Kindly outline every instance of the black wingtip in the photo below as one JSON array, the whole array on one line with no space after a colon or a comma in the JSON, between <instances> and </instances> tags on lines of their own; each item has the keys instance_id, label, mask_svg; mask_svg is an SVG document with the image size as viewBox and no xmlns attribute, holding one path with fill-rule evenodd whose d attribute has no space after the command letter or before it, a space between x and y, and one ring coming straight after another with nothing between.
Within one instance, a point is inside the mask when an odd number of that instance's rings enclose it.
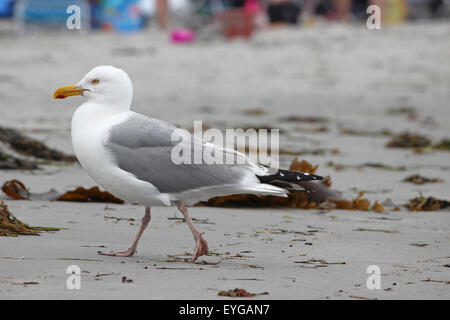
<instances>
[{"instance_id":1,"label":"black wingtip","mask_svg":"<svg viewBox=\"0 0 450 320\"><path fill-rule=\"evenodd\" d=\"M305 181L316 181L323 180L323 177L318 175L296 171L287 170L279 169L278 172L272 175L264 176L257 176L261 183L266 183L271 184L272 181L283 181L293 183L297 183Z\"/></svg>"},{"instance_id":2,"label":"black wingtip","mask_svg":"<svg viewBox=\"0 0 450 320\"><path fill-rule=\"evenodd\" d=\"M297 172L300 174L303 181L321 180L323 180L323 177L318 175L307 173Z\"/></svg>"}]
</instances>

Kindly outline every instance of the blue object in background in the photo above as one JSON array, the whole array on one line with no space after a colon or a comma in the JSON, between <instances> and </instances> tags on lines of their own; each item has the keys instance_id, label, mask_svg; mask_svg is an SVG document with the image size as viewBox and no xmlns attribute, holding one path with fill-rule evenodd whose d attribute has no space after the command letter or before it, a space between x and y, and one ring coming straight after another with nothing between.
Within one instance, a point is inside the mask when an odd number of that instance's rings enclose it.
<instances>
[{"instance_id":1,"label":"blue object in background","mask_svg":"<svg viewBox=\"0 0 450 320\"><path fill-rule=\"evenodd\" d=\"M13 13L13 0L0 0L0 17L12 17Z\"/></svg>"},{"instance_id":2,"label":"blue object in background","mask_svg":"<svg viewBox=\"0 0 450 320\"><path fill-rule=\"evenodd\" d=\"M82 28L90 29L90 8L86 0L18 0L16 4L15 13L17 16L19 21L26 26L29 25L52 28L57 28L61 29L66 28L66 21L70 15L67 11L67 8L72 5L76 5L80 7L81 11L81 20Z\"/></svg>"},{"instance_id":3,"label":"blue object in background","mask_svg":"<svg viewBox=\"0 0 450 320\"><path fill-rule=\"evenodd\" d=\"M140 30L144 26L145 18L138 8L138 0L102 0L97 4L92 5L92 26L95 28L100 28L106 30L124 32L132 32Z\"/></svg>"}]
</instances>

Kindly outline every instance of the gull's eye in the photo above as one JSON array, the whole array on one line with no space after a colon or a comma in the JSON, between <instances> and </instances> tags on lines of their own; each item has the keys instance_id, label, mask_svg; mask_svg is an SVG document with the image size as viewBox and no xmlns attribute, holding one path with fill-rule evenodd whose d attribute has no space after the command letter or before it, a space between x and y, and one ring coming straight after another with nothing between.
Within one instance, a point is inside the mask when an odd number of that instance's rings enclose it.
<instances>
[{"instance_id":1,"label":"gull's eye","mask_svg":"<svg viewBox=\"0 0 450 320\"><path fill-rule=\"evenodd\" d=\"M98 85L100 81L98 79L94 79L90 82L94 85Z\"/></svg>"}]
</instances>

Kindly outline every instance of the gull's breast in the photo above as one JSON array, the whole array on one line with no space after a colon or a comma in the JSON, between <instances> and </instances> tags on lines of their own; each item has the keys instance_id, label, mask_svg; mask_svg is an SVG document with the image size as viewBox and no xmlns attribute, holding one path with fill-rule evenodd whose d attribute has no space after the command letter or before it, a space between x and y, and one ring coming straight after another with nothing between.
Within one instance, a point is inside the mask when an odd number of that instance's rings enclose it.
<instances>
[{"instance_id":1,"label":"gull's breast","mask_svg":"<svg viewBox=\"0 0 450 320\"><path fill-rule=\"evenodd\" d=\"M91 178L102 187L109 192L120 198L129 202L142 204L146 206L163 205L168 205L161 201L161 193L150 183L139 180L131 174L122 170L116 165L115 160L105 147L105 143L109 137L109 131L111 127L125 120L128 116L126 112L120 114L106 115L104 114L100 117L88 117L82 105L75 113L72 122L72 142L75 153L81 165Z\"/></svg>"}]
</instances>

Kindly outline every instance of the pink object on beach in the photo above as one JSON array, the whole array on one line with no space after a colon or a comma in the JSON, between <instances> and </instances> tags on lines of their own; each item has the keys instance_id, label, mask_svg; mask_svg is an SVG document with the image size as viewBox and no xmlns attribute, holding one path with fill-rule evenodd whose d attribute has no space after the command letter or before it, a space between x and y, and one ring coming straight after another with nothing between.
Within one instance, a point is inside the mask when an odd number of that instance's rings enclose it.
<instances>
[{"instance_id":1,"label":"pink object on beach","mask_svg":"<svg viewBox=\"0 0 450 320\"><path fill-rule=\"evenodd\" d=\"M244 4L244 10L246 13L253 14L257 14L262 11L260 4L258 1L259 0L246 0Z\"/></svg>"},{"instance_id":2,"label":"pink object on beach","mask_svg":"<svg viewBox=\"0 0 450 320\"><path fill-rule=\"evenodd\" d=\"M180 28L172 30L172 31L170 36L173 43L187 43L192 42L195 38L195 32L191 30L187 29Z\"/></svg>"}]
</instances>

